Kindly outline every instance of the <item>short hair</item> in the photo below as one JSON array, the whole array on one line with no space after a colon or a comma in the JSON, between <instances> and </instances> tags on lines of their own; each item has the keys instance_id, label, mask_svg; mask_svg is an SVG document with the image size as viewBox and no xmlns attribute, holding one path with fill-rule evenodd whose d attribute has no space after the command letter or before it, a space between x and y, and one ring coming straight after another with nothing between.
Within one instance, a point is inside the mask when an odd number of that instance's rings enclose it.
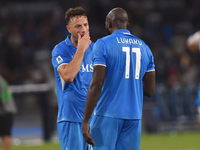
<instances>
[{"instance_id":1,"label":"short hair","mask_svg":"<svg viewBox=\"0 0 200 150\"><path fill-rule=\"evenodd\" d=\"M67 25L69 23L70 19L76 16L86 16L85 10L81 7L74 7L76 8L72 8L68 9L68 10L65 14L65 18Z\"/></svg>"}]
</instances>

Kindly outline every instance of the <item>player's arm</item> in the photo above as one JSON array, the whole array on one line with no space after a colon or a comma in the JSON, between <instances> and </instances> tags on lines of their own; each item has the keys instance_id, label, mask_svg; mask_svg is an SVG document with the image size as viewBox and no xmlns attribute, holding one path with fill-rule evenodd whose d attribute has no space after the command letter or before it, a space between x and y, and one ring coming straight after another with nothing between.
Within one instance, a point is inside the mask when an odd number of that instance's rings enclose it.
<instances>
[{"instance_id":1,"label":"player's arm","mask_svg":"<svg viewBox=\"0 0 200 150\"><path fill-rule=\"evenodd\" d=\"M98 66L94 66L92 81L91 82L88 90L86 104L83 116L82 125L82 133L86 142L89 144L90 144L94 145L93 139L91 137L89 132L90 128L88 122L91 115L99 99L101 92L102 87L104 82L106 70L106 67L104 66L96 65Z\"/></svg>"},{"instance_id":2,"label":"player's arm","mask_svg":"<svg viewBox=\"0 0 200 150\"><path fill-rule=\"evenodd\" d=\"M198 51L198 48L200 40L200 31L197 31L197 32L189 36L189 37L186 42L187 47L192 51L194 52Z\"/></svg>"},{"instance_id":3,"label":"player's arm","mask_svg":"<svg viewBox=\"0 0 200 150\"><path fill-rule=\"evenodd\" d=\"M80 68L83 58L85 52L89 46L91 42L90 38L89 33L86 33L82 38L79 33L78 36L78 47L76 52L71 62L70 63L61 65L58 69L58 71L60 75L63 79L65 82L69 83L73 82L73 81L77 74Z\"/></svg>"},{"instance_id":4,"label":"player's arm","mask_svg":"<svg viewBox=\"0 0 200 150\"><path fill-rule=\"evenodd\" d=\"M143 78L143 90L144 96L151 97L153 94L155 90L155 71L148 71L150 72L146 72Z\"/></svg>"}]
</instances>

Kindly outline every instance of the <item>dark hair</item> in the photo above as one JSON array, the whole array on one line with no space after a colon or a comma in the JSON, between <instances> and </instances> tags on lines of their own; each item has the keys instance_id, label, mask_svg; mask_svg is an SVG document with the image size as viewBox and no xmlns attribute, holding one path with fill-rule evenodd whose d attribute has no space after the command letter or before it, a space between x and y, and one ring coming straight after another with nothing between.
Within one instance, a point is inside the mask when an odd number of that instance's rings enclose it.
<instances>
[{"instance_id":1,"label":"dark hair","mask_svg":"<svg viewBox=\"0 0 200 150\"><path fill-rule=\"evenodd\" d=\"M76 16L86 16L85 10L81 7L74 7L76 8L72 8L68 9L68 10L65 14L65 18L67 25L69 23L70 19Z\"/></svg>"}]
</instances>

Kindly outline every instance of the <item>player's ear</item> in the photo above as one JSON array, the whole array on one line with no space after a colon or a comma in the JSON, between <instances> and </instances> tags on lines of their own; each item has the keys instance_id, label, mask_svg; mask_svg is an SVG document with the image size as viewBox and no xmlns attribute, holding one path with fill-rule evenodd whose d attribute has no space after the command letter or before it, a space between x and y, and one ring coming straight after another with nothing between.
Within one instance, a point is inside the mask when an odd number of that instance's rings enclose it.
<instances>
[{"instance_id":1,"label":"player's ear","mask_svg":"<svg viewBox=\"0 0 200 150\"><path fill-rule=\"evenodd\" d=\"M71 33L71 31L69 25L66 25L66 27L69 33Z\"/></svg>"},{"instance_id":2,"label":"player's ear","mask_svg":"<svg viewBox=\"0 0 200 150\"><path fill-rule=\"evenodd\" d=\"M112 24L109 20L108 25L109 30L111 27L112 29Z\"/></svg>"},{"instance_id":3,"label":"player's ear","mask_svg":"<svg viewBox=\"0 0 200 150\"><path fill-rule=\"evenodd\" d=\"M106 18L105 25L107 29L111 28L111 21L110 23L109 19Z\"/></svg>"},{"instance_id":4,"label":"player's ear","mask_svg":"<svg viewBox=\"0 0 200 150\"><path fill-rule=\"evenodd\" d=\"M129 25L129 20L127 23L127 28Z\"/></svg>"}]
</instances>

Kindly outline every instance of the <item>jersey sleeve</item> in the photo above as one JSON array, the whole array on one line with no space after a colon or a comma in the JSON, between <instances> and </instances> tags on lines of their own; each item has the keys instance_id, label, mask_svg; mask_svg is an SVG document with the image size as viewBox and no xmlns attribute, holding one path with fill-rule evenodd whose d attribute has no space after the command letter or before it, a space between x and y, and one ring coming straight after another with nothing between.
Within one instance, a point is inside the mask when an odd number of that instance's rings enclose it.
<instances>
[{"instance_id":1,"label":"jersey sleeve","mask_svg":"<svg viewBox=\"0 0 200 150\"><path fill-rule=\"evenodd\" d=\"M153 54L152 53L149 47L146 45L149 59L149 64L147 68L147 72L151 71L155 71L155 67Z\"/></svg>"},{"instance_id":2,"label":"jersey sleeve","mask_svg":"<svg viewBox=\"0 0 200 150\"><path fill-rule=\"evenodd\" d=\"M58 46L55 46L55 47L52 52L52 63L55 69L56 67L58 70L59 66L61 66L63 64L68 64L71 60L73 58L71 58L62 52L64 51L62 47Z\"/></svg>"},{"instance_id":3,"label":"jersey sleeve","mask_svg":"<svg viewBox=\"0 0 200 150\"><path fill-rule=\"evenodd\" d=\"M106 66L106 49L104 44L102 40L96 40L98 41L94 44L93 51L93 63L94 67L95 65L99 65Z\"/></svg>"}]
</instances>

